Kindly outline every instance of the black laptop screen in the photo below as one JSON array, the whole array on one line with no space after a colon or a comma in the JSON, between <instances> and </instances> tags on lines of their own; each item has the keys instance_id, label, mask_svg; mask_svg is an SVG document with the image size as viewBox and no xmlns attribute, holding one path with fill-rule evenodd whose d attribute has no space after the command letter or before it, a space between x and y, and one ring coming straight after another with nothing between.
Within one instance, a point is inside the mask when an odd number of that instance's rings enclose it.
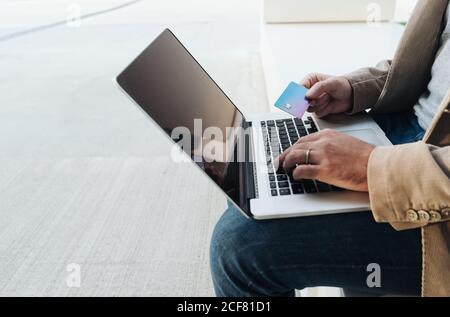
<instances>
[{"instance_id":1,"label":"black laptop screen","mask_svg":"<svg viewBox=\"0 0 450 317\"><path fill-rule=\"evenodd\" d=\"M242 114L193 57L169 30L164 30L117 78L117 82L125 91L197 164L233 201L245 211L242 174L240 170L241 164L236 151L238 144L236 140L243 122ZM175 163L178 158L173 158Z\"/></svg>"}]
</instances>

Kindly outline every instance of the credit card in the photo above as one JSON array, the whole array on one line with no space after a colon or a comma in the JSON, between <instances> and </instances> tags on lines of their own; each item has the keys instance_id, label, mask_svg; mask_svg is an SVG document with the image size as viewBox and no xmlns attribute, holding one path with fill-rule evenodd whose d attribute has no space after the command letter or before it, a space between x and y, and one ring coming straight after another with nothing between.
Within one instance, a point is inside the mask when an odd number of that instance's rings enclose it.
<instances>
[{"instance_id":1,"label":"credit card","mask_svg":"<svg viewBox=\"0 0 450 317\"><path fill-rule=\"evenodd\" d=\"M294 82L291 82L284 91L279 98L275 103L275 107L276 107L298 118L301 118L309 106L309 102L306 98L306 94L308 90L307 88Z\"/></svg>"}]
</instances>

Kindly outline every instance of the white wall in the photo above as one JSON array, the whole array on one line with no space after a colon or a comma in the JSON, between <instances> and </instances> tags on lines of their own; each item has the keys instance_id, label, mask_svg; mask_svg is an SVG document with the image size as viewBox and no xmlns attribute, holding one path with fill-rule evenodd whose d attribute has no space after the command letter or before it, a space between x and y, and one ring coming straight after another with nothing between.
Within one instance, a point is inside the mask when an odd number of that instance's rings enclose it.
<instances>
[{"instance_id":1,"label":"white wall","mask_svg":"<svg viewBox=\"0 0 450 317\"><path fill-rule=\"evenodd\" d=\"M313 0L264 0L264 17L266 22L273 23L317 22L365 21L374 17L379 21L391 20L394 16L395 6L395 0Z\"/></svg>"}]
</instances>

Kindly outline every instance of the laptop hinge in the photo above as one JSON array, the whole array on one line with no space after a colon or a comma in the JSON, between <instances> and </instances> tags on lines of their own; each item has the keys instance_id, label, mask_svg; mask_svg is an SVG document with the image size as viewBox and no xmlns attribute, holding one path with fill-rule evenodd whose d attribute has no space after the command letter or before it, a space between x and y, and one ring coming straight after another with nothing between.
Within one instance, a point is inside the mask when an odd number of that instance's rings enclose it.
<instances>
[{"instance_id":1,"label":"laptop hinge","mask_svg":"<svg viewBox=\"0 0 450 317\"><path fill-rule=\"evenodd\" d=\"M249 204L250 199L256 198L257 194L255 178L256 177L255 172L255 165L253 157L252 146L252 141L251 131L252 123L247 121L243 120L243 126L245 133L245 162L244 167L245 173L245 196Z\"/></svg>"}]
</instances>

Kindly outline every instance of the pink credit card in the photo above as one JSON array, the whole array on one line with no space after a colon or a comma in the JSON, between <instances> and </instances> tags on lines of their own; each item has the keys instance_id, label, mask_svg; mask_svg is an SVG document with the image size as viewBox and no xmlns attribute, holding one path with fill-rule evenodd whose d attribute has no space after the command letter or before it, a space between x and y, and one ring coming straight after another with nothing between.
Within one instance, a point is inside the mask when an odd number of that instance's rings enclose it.
<instances>
[{"instance_id":1,"label":"pink credit card","mask_svg":"<svg viewBox=\"0 0 450 317\"><path fill-rule=\"evenodd\" d=\"M306 94L308 90L307 88L294 82L291 82L284 91L279 98L275 103L275 107L276 107L296 117L301 118L309 106L309 103L306 97Z\"/></svg>"}]
</instances>

